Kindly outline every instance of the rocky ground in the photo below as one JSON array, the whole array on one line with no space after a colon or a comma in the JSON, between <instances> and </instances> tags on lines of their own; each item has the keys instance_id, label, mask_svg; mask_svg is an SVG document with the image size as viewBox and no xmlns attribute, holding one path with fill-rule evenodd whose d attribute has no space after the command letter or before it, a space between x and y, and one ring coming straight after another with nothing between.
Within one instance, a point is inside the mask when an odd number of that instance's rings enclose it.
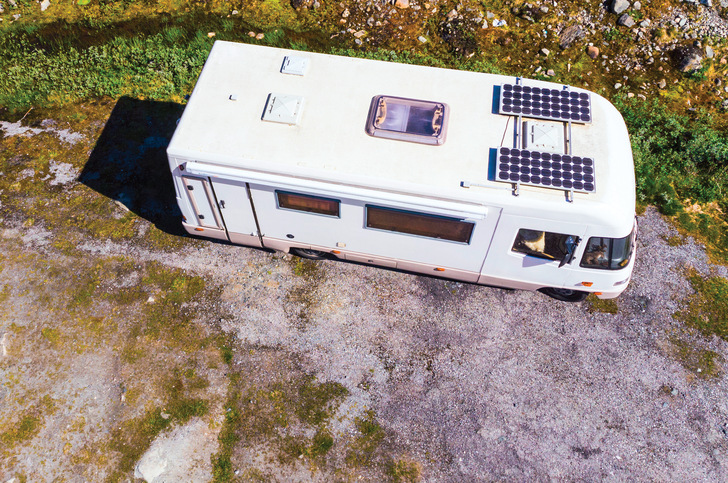
<instances>
[{"instance_id":1,"label":"rocky ground","mask_svg":"<svg viewBox=\"0 0 728 483\"><path fill-rule=\"evenodd\" d=\"M684 313L697 300L690 277L727 277L726 267L709 262L705 250L650 207L639 216L638 254L632 284L616 302L559 303L540 294L483 287L335 261L313 262L286 255L187 237L180 228L164 152L183 105L124 97L96 99L56 108L35 108L0 122L0 482L47 481L408 481L639 480L728 481L728 411L725 370L728 343L687 325ZM296 0L270 6L317 20L327 35L355 49L381 48L436 57L439 47L455 53L466 68L476 61L504 71L571 83L601 92L712 110L717 116L728 106L726 1L492 2L357 1L336 3ZM6 23L63 14L61 3L0 0L0 20ZM247 23L244 33L264 43L272 30ZM231 19L246 15L241 5L227 5ZM253 1L249 7L264 18L270 12Z\"/></svg>"},{"instance_id":2,"label":"rocky ground","mask_svg":"<svg viewBox=\"0 0 728 483\"><path fill-rule=\"evenodd\" d=\"M614 305L591 300L576 304L559 303L540 294L483 287L335 261L309 262L291 256L182 236L169 207L170 188L158 188L166 170L163 148L166 122L179 108L124 100L79 105L70 110L0 125L3 168L0 196L3 227L0 238L0 382L0 473L5 481L210 481L299 481L366 480L370 481L627 480L721 481L728 479L728 410L723 362L728 356L728 344L720 338L703 336L674 316L691 300L690 274L726 276L726 268L710 264L702 248L680 235L652 208L639 217L638 255L632 284ZM139 118L115 119L128 101ZM150 170L143 178L133 177L139 164ZM114 129L124 129L135 136L120 140ZM118 189L129 182L135 191Z\"/></svg>"}]
</instances>

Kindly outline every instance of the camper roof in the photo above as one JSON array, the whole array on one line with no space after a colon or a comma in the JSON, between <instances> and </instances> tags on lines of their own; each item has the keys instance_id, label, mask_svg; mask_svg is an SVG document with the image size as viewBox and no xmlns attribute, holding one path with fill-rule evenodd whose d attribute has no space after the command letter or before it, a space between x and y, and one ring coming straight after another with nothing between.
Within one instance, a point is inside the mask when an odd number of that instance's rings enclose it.
<instances>
[{"instance_id":1,"label":"camper roof","mask_svg":"<svg viewBox=\"0 0 728 483\"><path fill-rule=\"evenodd\" d=\"M568 211L620 226L627 232L631 229L635 199L634 169L627 131L621 116L607 100L590 92L591 123L567 123L529 119L536 128L546 129L560 141L568 138L572 155L593 158L597 188L591 193L575 193L573 203L567 202L564 190L521 185L518 197L512 195L511 184L495 180L495 153L500 146L514 148L516 117L497 113L501 86L518 82L512 77L400 64L218 41L214 45L167 151L181 162L188 160L286 176L468 203L520 208L538 217ZM382 117L380 98L386 100L390 115L408 115L411 122ZM524 85L564 89L562 85L532 80L518 81ZM569 92L586 93L583 89L569 88Z\"/></svg>"}]
</instances>

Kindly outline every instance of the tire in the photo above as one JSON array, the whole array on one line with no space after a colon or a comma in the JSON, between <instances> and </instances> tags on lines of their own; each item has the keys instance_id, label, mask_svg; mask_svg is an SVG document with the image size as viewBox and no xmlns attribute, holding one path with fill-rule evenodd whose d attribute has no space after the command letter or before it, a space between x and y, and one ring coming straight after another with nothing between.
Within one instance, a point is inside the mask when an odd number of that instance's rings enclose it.
<instances>
[{"instance_id":1,"label":"tire","mask_svg":"<svg viewBox=\"0 0 728 483\"><path fill-rule=\"evenodd\" d=\"M588 296L587 292L563 288L546 287L539 290L542 293L557 300L567 302L579 302L584 300Z\"/></svg>"},{"instance_id":2,"label":"tire","mask_svg":"<svg viewBox=\"0 0 728 483\"><path fill-rule=\"evenodd\" d=\"M327 253L315 250L300 248L292 247L290 250L291 253L302 258L313 260L321 260L329 258L329 256Z\"/></svg>"}]
</instances>

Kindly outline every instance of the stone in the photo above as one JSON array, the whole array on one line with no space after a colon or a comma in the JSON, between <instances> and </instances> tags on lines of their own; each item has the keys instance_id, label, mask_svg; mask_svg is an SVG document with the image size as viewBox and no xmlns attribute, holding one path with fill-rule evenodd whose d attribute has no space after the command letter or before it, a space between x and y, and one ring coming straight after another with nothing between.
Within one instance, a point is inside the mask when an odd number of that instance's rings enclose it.
<instances>
[{"instance_id":1,"label":"stone","mask_svg":"<svg viewBox=\"0 0 728 483\"><path fill-rule=\"evenodd\" d=\"M629 1L625 0L612 0L610 7L611 12L618 15L629 9L630 5Z\"/></svg>"},{"instance_id":2,"label":"stone","mask_svg":"<svg viewBox=\"0 0 728 483\"><path fill-rule=\"evenodd\" d=\"M658 88L661 89L665 89L667 84L666 79L662 78L658 83Z\"/></svg>"},{"instance_id":3,"label":"stone","mask_svg":"<svg viewBox=\"0 0 728 483\"><path fill-rule=\"evenodd\" d=\"M418 39L421 43L425 43L429 40L423 36L419 36Z\"/></svg>"},{"instance_id":4,"label":"stone","mask_svg":"<svg viewBox=\"0 0 728 483\"><path fill-rule=\"evenodd\" d=\"M342 13L342 18L348 18L350 15L350 11L347 9L345 9Z\"/></svg>"},{"instance_id":5,"label":"stone","mask_svg":"<svg viewBox=\"0 0 728 483\"><path fill-rule=\"evenodd\" d=\"M40 3L40 7L42 12L46 10L51 4L50 0L44 0Z\"/></svg>"},{"instance_id":6,"label":"stone","mask_svg":"<svg viewBox=\"0 0 728 483\"><path fill-rule=\"evenodd\" d=\"M449 21L451 21L457 18L458 14L457 10L453 9L446 15L446 19Z\"/></svg>"},{"instance_id":7,"label":"stone","mask_svg":"<svg viewBox=\"0 0 728 483\"><path fill-rule=\"evenodd\" d=\"M494 28L495 27L502 27L507 25L507 22L504 20L493 20L492 24Z\"/></svg>"},{"instance_id":8,"label":"stone","mask_svg":"<svg viewBox=\"0 0 728 483\"><path fill-rule=\"evenodd\" d=\"M260 33L255 36L255 38L258 40L263 40L264 38L264 33Z\"/></svg>"},{"instance_id":9,"label":"stone","mask_svg":"<svg viewBox=\"0 0 728 483\"><path fill-rule=\"evenodd\" d=\"M395 3L395 7L401 9L405 9L409 8L409 0L396 0Z\"/></svg>"},{"instance_id":10,"label":"stone","mask_svg":"<svg viewBox=\"0 0 728 483\"><path fill-rule=\"evenodd\" d=\"M562 31L559 37L559 45L561 49L566 49L572 45L575 42L585 37L585 33L579 25L571 25Z\"/></svg>"},{"instance_id":11,"label":"stone","mask_svg":"<svg viewBox=\"0 0 728 483\"><path fill-rule=\"evenodd\" d=\"M255 35L255 32L251 31L249 31L247 35L250 37L255 37L256 33Z\"/></svg>"},{"instance_id":12,"label":"stone","mask_svg":"<svg viewBox=\"0 0 728 483\"><path fill-rule=\"evenodd\" d=\"M355 38L360 38L364 37L367 33L365 30L359 30L353 34Z\"/></svg>"},{"instance_id":13,"label":"stone","mask_svg":"<svg viewBox=\"0 0 728 483\"><path fill-rule=\"evenodd\" d=\"M617 83L614 85L614 89L617 90L621 88L622 86L622 84L621 83Z\"/></svg>"},{"instance_id":14,"label":"stone","mask_svg":"<svg viewBox=\"0 0 728 483\"><path fill-rule=\"evenodd\" d=\"M695 46L691 45L689 46L680 46L673 50L671 56L677 69L682 72L690 72L699 69L702 65L702 50Z\"/></svg>"},{"instance_id":15,"label":"stone","mask_svg":"<svg viewBox=\"0 0 728 483\"><path fill-rule=\"evenodd\" d=\"M586 51L588 56L593 59L597 59L600 53L600 49L594 46L589 46Z\"/></svg>"},{"instance_id":16,"label":"stone","mask_svg":"<svg viewBox=\"0 0 728 483\"><path fill-rule=\"evenodd\" d=\"M486 13L486 18L489 19L493 19L495 16L496 15L492 12L488 11Z\"/></svg>"},{"instance_id":17,"label":"stone","mask_svg":"<svg viewBox=\"0 0 728 483\"><path fill-rule=\"evenodd\" d=\"M630 28L634 26L635 22L633 18L629 15L625 13L618 18L617 24L620 25Z\"/></svg>"},{"instance_id":18,"label":"stone","mask_svg":"<svg viewBox=\"0 0 728 483\"><path fill-rule=\"evenodd\" d=\"M230 13L233 15L237 15L239 14L238 10L234 10Z\"/></svg>"},{"instance_id":19,"label":"stone","mask_svg":"<svg viewBox=\"0 0 728 483\"><path fill-rule=\"evenodd\" d=\"M641 10L642 5L641 2L637 1L633 3L632 8L637 11Z\"/></svg>"},{"instance_id":20,"label":"stone","mask_svg":"<svg viewBox=\"0 0 728 483\"><path fill-rule=\"evenodd\" d=\"M548 56L550 54L550 50L546 48L542 48L540 51L541 54L545 56Z\"/></svg>"},{"instance_id":21,"label":"stone","mask_svg":"<svg viewBox=\"0 0 728 483\"><path fill-rule=\"evenodd\" d=\"M209 37L207 38L211 38L216 36L216 33L214 32L208 32L207 36Z\"/></svg>"},{"instance_id":22,"label":"stone","mask_svg":"<svg viewBox=\"0 0 728 483\"><path fill-rule=\"evenodd\" d=\"M556 75L555 71L552 69L548 69L546 73L547 76L551 77Z\"/></svg>"},{"instance_id":23,"label":"stone","mask_svg":"<svg viewBox=\"0 0 728 483\"><path fill-rule=\"evenodd\" d=\"M646 19L642 21L641 20L640 25L639 23L640 27L645 28L649 27L651 24L651 23L650 19Z\"/></svg>"},{"instance_id":24,"label":"stone","mask_svg":"<svg viewBox=\"0 0 728 483\"><path fill-rule=\"evenodd\" d=\"M707 58L711 59L714 57L714 53L713 49L709 46L706 46L705 49L705 54Z\"/></svg>"}]
</instances>

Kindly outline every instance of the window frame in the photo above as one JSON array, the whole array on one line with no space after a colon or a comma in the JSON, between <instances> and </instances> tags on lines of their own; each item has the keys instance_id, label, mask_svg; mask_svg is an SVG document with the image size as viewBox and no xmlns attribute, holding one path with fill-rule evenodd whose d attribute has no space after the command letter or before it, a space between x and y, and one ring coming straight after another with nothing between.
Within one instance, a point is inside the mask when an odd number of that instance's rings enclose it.
<instances>
[{"instance_id":1,"label":"window frame","mask_svg":"<svg viewBox=\"0 0 728 483\"><path fill-rule=\"evenodd\" d=\"M366 124L366 131L370 136L429 145L441 145L446 141L447 128L449 121L449 106L444 102L405 98L395 96L383 95L377 95L372 98ZM441 109L440 128L439 133L432 135L420 134L413 131L401 130L395 130L387 129L377 126L379 108L381 101L388 102L397 105L407 105L408 120L410 120L409 111L412 107L419 108Z\"/></svg>"},{"instance_id":2,"label":"window frame","mask_svg":"<svg viewBox=\"0 0 728 483\"><path fill-rule=\"evenodd\" d=\"M470 245L475 229L476 223L462 218L408 210L377 205L365 204L364 211L365 217L364 224L364 228L367 229L416 237L424 239L454 243L461 245ZM459 238L434 236L401 229L386 228L370 225L370 210L379 210L383 212L387 212L414 216L432 220L442 220L451 223L456 223L470 226L467 235L467 240L463 241Z\"/></svg>"},{"instance_id":3,"label":"window frame","mask_svg":"<svg viewBox=\"0 0 728 483\"><path fill-rule=\"evenodd\" d=\"M284 190L274 190L276 205L277 208L282 210L314 215L330 218L341 219L341 200L305 193L295 192ZM282 206L280 194L288 196L296 196L302 198L306 198L319 201L332 202L336 204L336 214L332 214L329 212L319 211L315 211L315 209L304 209L287 206Z\"/></svg>"}]
</instances>

